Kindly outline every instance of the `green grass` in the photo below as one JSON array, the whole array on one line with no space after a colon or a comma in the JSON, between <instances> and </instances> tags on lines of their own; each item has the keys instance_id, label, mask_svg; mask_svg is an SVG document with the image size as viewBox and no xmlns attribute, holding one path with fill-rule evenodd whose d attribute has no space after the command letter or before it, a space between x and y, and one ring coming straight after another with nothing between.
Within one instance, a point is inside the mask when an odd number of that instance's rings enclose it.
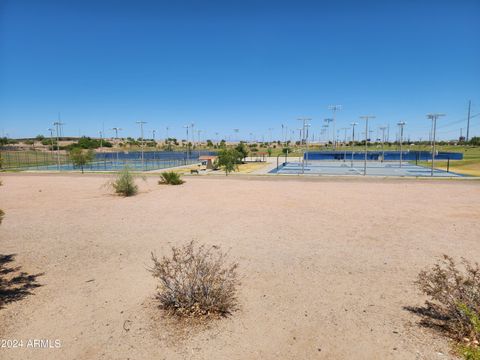
<instances>
[{"instance_id":1,"label":"green grass","mask_svg":"<svg viewBox=\"0 0 480 360\"><path fill-rule=\"evenodd\" d=\"M442 146L437 149L440 151L463 152L464 156L464 160L451 160L450 163L449 170L461 174L475 176L480 176L480 147L451 146ZM434 169L447 170L448 161L444 160L436 160L434 164ZM422 161L417 164L428 167L432 164L429 162Z\"/></svg>"}]
</instances>

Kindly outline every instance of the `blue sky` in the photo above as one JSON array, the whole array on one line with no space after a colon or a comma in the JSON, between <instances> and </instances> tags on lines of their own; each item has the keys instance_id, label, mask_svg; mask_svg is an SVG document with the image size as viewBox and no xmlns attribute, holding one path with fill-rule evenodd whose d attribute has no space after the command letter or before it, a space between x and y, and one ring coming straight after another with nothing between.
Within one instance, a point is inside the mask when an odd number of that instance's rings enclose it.
<instances>
[{"instance_id":1,"label":"blue sky","mask_svg":"<svg viewBox=\"0 0 480 360\"><path fill-rule=\"evenodd\" d=\"M337 128L344 127L364 114L375 114L371 129L390 123L392 139L397 121L406 120L405 135L414 138L427 138L430 126L424 115L429 112L443 112L447 114L439 123L439 137L455 138L466 124L467 100L472 99L472 114L480 113L480 0L327 1L227 1L89 1L50 1L0 0L0 131L13 137L44 135L60 113L65 125L64 134L96 136L103 125L108 137L113 126L122 127L124 136L139 136L138 120L146 121L146 134L155 128L159 137L165 136L165 126L170 128L169 135L185 138L183 125L193 122L206 138L231 135L236 127L241 137L248 139L251 131L256 138L269 137L269 128L273 128L274 137L280 138L282 122L291 130L299 127L298 116L312 117L312 130L317 136L325 118L331 117L328 104L343 104L343 110L338 112ZM480 115L472 119L471 135L480 134Z\"/></svg>"}]
</instances>

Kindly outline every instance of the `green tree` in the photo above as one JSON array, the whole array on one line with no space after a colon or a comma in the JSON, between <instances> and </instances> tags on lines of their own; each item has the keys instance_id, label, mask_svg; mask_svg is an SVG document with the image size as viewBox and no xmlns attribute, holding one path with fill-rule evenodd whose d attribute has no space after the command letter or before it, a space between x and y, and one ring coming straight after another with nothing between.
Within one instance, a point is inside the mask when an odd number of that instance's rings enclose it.
<instances>
[{"instance_id":1,"label":"green tree","mask_svg":"<svg viewBox=\"0 0 480 360\"><path fill-rule=\"evenodd\" d=\"M480 146L480 137L476 137L476 136L470 139L468 143L471 145L476 146Z\"/></svg>"},{"instance_id":2,"label":"green tree","mask_svg":"<svg viewBox=\"0 0 480 360\"><path fill-rule=\"evenodd\" d=\"M218 166L222 167L224 170L226 174L227 177L229 173L238 169L238 162L241 156L241 154L239 154L237 150L231 148L229 149L222 149L219 154L218 159Z\"/></svg>"},{"instance_id":3,"label":"green tree","mask_svg":"<svg viewBox=\"0 0 480 360\"><path fill-rule=\"evenodd\" d=\"M271 157L273 151L272 148L268 148L267 151L269 157Z\"/></svg>"},{"instance_id":4,"label":"green tree","mask_svg":"<svg viewBox=\"0 0 480 360\"><path fill-rule=\"evenodd\" d=\"M240 155L240 160L244 159L248 156L249 152L249 150L247 146L242 142L235 147L235 149Z\"/></svg>"},{"instance_id":5,"label":"green tree","mask_svg":"<svg viewBox=\"0 0 480 360\"><path fill-rule=\"evenodd\" d=\"M214 146L212 141L211 140L207 140L207 147L213 147Z\"/></svg>"},{"instance_id":6,"label":"green tree","mask_svg":"<svg viewBox=\"0 0 480 360\"><path fill-rule=\"evenodd\" d=\"M69 154L70 158L70 159L75 166L80 166L83 174L84 171L84 167L87 163L92 161L94 157L94 154L92 150L87 151L77 147L71 149Z\"/></svg>"}]
</instances>

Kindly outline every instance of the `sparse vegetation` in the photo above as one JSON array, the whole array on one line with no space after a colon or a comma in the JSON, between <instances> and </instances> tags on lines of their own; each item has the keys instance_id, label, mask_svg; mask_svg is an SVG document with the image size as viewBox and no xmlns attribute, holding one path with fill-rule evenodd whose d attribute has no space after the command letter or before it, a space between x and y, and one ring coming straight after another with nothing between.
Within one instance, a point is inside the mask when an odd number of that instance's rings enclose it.
<instances>
[{"instance_id":1,"label":"sparse vegetation","mask_svg":"<svg viewBox=\"0 0 480 360\"><path fill-rule=\"evenodd\" d=\"M172 171L168 171L170 172L162 172L160 175L160 179L158 183L161 184L176 185L180 185L184 183L184 181L179 173Z\"/></svg>"},{"instance_id":2,"label":"sparse vegetation","mask_svg":"<svg viewBox=\"0 0 480 360\"><path fill-rule=\"evenodd\" d=\"M150 270L153 276L159 280L158 292L157 297L160 302L160 307L171 314L183 317L196 317L227 316L237 309L237 301L236 294L239 283L236 270L239 264L227 262L227 255L216 246L197 246L193 241L181 248L173 247L171 257L164 256L160 260L152 253L153 266Z\"/></svg>"},{"instance_id":3,"label":"sparse vegetation","mask_svg":"<svg viewBox=\"0 0 480 360\"><path fill-rule=\"evenodd\" d=\"M84 166L90 162L94 159L94 155L93 151L89 150L87 151L76 147L71 149L69 153L69 157L72 162L75 166L79 166L81 169L82 173L84 173Z\"/></svg>"},{"instance_id":4,"label":"sparse vegetation","mask_svg":"<svg viewBox=\"0 0 480 360\"><path fill-rule=\"evenodd\" d=\"M110 183L113 188L117 194L128 197L137 194L138 190L138 186L135 183L135 177L126 166L117 176L117 177L114 181Z\"/></svg>"},{"instance_id":5,"label":"sparse vegetation","mask_svg":"<svg viewBox=\"0 0 480 360\"><path fill-rule=\"evenodd\" d=\"M462 258L463 271L450 256L444 255L443 260L435 265L432 269L421 271L416 282L422 292L431 298L426 303L427 309L423 311L425 316L424 321L427 325L444 330L446 334L461 343L460 348L466 359L480 359L479 341L480 337L480 268L478 263L473 264Z\"/></svg>"}]
</instances>

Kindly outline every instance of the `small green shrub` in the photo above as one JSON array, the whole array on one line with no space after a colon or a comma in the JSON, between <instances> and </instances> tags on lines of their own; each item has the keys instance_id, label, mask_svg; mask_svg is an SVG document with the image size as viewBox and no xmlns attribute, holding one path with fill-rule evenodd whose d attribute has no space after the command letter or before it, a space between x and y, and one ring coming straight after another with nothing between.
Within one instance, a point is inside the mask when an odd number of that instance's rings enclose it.
<instances>
[{"instance_id":1,"label":"small green shrub","mask_svg":"<svg viewBox=\"0 0 480 360\"><path fill-rule=\"evenodd\" d=\"M184 180L181 179L181 175L180 174L173 171L168 171L170 172L162 172L160 175L160 179L158 183L160 184L179 185L183 184Z\"/></svg>"},{"instance_id":2,"label":"small green shrub","mask_svg":"<svg viewBox=\"0 0 480 360\"><path fill-rule=\"evenodd\" d=\"M463 345L463 344L458 346L457 352L462 355L465 360L480 360L480 347L472 345Z\"/></svg>"},{"instance_id":3,"label":"small green shrub","mask_svg":"<svg viewBox=\"0 0 480 360\"><path fill-rule=\"evenodd\" d=\"M203 246L196 247L193 241L180 248L172 247L172 257L163 256L160 260L152 253L153 267L149 270L159 281L157 298L160 302L160 307L171 314L183 317L194 317L227 316L237 309L236 289L239 284L236 270L239 264L227 262L226 253L222 252L218 246L207 247Z\"/></svg>"},{"instance_id":4,"label":"small green shrub","mask_svg":"<svg viewBox=\"0 0 480 360\"><path fill-rule=\"evenodd\" d=\"M135 183L135 177L126 166L117 176L117 177L111 184L117 194L124 196L132 196L138 193L138 187Z\"/></svg>"}]
</instances>

